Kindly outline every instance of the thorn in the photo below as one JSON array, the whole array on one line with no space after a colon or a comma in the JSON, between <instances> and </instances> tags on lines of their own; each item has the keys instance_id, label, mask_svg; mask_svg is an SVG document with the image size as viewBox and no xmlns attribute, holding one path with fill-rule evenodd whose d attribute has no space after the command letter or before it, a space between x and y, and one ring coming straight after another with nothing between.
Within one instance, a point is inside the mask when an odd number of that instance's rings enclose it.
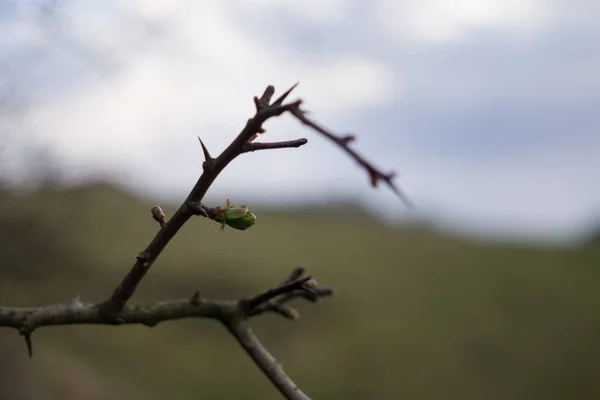
<instances>
[{"instance_id":1,"label":"thorn","mask_svg":"<svg viewBox=\"0 0 600 400\"><path fill-rule=\"evenodd\" d=\"M31 359L33 355L32 343L31 336L31 332L22 333L23 337L24 336L26 342L28 353L29 358Z\"/></svg>"},{"instance_id":2,"label":"thorn","mask_svg":"<svg viewBox=\"0 0 600 400\"><path fill-rule=\"evenodd\" d=\"M340 142L345 145L346 145L356 140L356 139L355 135L348 134L350 135L345 136L341 138L340 137Z\"/></svg>"},{"instance_id":3,"label":"thorn","mask_svg":"<svg viewBox=\"0 0 600 400\"><path fill-rule=\"evenodd\" d=\"M273 105L275 105L279 106L283 104L283 102L288 96L299 84L299 82L297 82L289 89L273 102Z\"/></svg>"},{"instance_id":4,"label":"thorn","mask_svg":"<svg viewBox=\"0 0 600 400\"><path fill-rule=\"evenodd\" d=\"M157 321L147 321L145 324L145 326L150 327L148 328L153 328L157 326L159 322Z\"/></svg>"},{"instance_id":5,"label":"thorn","mask_svg":"<svg viewBox=\"0 0 600 400\"><path fill-rule=\"evenodd\" d=\"M369 172L371 184L372 187L377 187L378 182L380 178L380 177L375 171L371 170L369 170Z\"/></svg>"},{"instance_id":6,"label":"thorn","mask_svg":"<svg viewBox=\"0 0 600 400\"><path fill-rule=\"evenodd\" d=\"M212 162L213 159L210 154L207 148L204 144L200 137L198 135L198 139L202 147L203 152L204 154L205 162L209 163Z\"/></svg>"}]
</instances>

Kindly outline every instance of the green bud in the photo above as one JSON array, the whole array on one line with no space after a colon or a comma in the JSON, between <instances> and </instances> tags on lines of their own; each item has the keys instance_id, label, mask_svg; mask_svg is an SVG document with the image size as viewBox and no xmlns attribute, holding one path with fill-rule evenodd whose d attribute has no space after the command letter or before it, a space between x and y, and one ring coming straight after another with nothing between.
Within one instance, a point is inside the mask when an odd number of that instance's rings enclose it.
<instances>
[{"instance_id":1,"label":"green bud","mask_svg":"<svg viewBox=\"0 0 600 400\"><path fill-rule=\"evenodd\" d=\"M247 206L228 206L224 211L224 216L226 220L230 220L243 218L249 211Z\"/></svg>"},{"instance_id":2,"label":"green bud","mask_svg":"<svg viewBox=\"0 0 600 400\"><path fill-rule=\"evenodd\" d=\"M256 223L256 215L250 211L249 211L247 206L232 206L228 199L226 208L219 208L215 220L222 223L221 230L222 232L224 230L224 226L227 225L238 230L245 230Z\"/></svg>"},{"instance_id":3,"label":"green bud","mask_svg":"<svg viewBox=\"0 0 600 400\"><path fill-rule=\"evenodd\" d=\"M256 223L256 217L254 213L249 211L240 218L230 219L226 219L225 223L229 226L235 229L240 230L245 230L250 227Z\"/></svg>"}]
</instances>

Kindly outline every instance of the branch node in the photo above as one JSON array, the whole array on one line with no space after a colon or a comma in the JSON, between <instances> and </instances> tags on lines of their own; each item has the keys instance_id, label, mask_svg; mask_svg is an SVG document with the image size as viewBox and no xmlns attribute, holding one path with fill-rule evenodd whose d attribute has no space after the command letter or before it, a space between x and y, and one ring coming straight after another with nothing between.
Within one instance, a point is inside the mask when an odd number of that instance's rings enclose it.
<instances>
[{"instance_id":1,"label":"branch node","mask_svg":"<svg viewBox=\"0 0 600 400\"><path fill-rule=\"evenodd\" d=\"M341 141L343 145L347 145L352 142L356 140L356 136L351 134L349 134L345 136L340 138L340 142Z\"/></svg>"},{"instance_id":2,"label":"branch node","mask_svg":"<svg viewBox=\"0 0 600 400\"><path fill-rule=\"evenodd\" d=\"M186 203L186 204L188 208L193 214L198 216L202 216L206 218L210 218L208 213L206 209L208 209L200 202L190 201Z\"/></svg>"},{"instance_id":3,"label":"branch node","mask_svg":"<svg viewBox=\"0 0 600 400\"><path fill-rule=\"evenodd\" d=\"M165 214L161 208L160 206L156 205L151 208L151 213L154 220L158 222L162 229L166 223L166 218Z\"/></svg>"},{"instance_id":4,"label":"branch node","mask_svg":"<svg viewBox=\"0 0 600 400\"><path fill-rule=\"evenodd\" d=\"M139 253L136 257L142 264L144 268L148 268L150 264L150 260L151 260L149 253L146 251L141 251L143 252Z\"/></svg>"},{"instance_id":5,"label":"branch node","mask_svg":"<svg viewBox=\"0 0 600 400\"><path fill-rule=\"evenodd\" d=\"M76 295L67 302L68 307L72 309L77 309L82 307L84 305L83 304L80 299L80 293L77 293Z\"/></svg>"}]
</instances>

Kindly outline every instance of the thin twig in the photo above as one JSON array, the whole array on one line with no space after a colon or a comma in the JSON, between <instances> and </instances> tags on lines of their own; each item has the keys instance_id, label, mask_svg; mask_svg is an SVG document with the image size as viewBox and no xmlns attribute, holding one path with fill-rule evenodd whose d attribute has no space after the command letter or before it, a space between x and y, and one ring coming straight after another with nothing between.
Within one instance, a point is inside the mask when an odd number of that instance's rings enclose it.
<instances>
[{"instance_id":1,"label":"thin twig","mask_svg":"<svg viewBox=\"0 0 600 400\"><path fill-rule=\"evenodd\" d=\"M294 291L301 288L307 282L312 279L309 275L306 277L297 279L297 280L285 283L275 288L269 289L262 293L245 300L244 303L244 307L251 311L253 309L261 304L266 302L280 295Z\"/></svg>"},{"instance_id":2,"label":"thin twig","mask_svg":"<svg viewBox=\"0 0 600 400\"><path fill-rule=\"evenodd\" d=\"M297 148L305 144L309 141L305 138L292 140L276 142L250 142L246 143L244 147L243 152L251 152L259 150L267 150L289 148Z\"/></svg>"},{"instance_id":3,"label":"thin twig","mask_svg":"<svg viewBox=\"0 0 600 400\"><path fill-rule=\"evenodd\" d=\"M243 321L237 320L228 325L228 330L235 338L241 346L263 372L286 399L291 400L311 400L294 382L284 371L281 363L270 354L262 344L249 326Z\"/></svg>"}]
</instances>

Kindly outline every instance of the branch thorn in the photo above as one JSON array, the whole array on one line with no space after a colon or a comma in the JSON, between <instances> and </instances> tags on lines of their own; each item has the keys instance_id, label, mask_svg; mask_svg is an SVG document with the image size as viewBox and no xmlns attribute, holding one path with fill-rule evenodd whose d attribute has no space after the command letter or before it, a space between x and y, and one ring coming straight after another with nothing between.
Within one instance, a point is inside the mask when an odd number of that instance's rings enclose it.
<instances>
[{"instance_id":1,"label":"branch thorn","mask_svg":"<svg viewBox=\"0 0 600 400\"><path fill-rule=\"evenodd\" d=\"M33 354L32 343L31 337L31 333L26 333L24 336L26 343L28 351L28 354L29 358L32 358Z\"/></svg>"},{"instance_id":2,"label":"branch thorn","mask_svg":"<svg viewBox=\"0 0 600 400\"><path fill-rule=\"evenodd\" d=\"M347 145L352 142L356 140L356 139L355 135L349 134L345 136L341 138L340 137L340 142L345 145Z\"/></svg>"},{"instance_id":3,"label":"branch thorn","mask_svg":"<svg viewBox=\"0 0 600 400\"><path fill-rule=\"evenodd\" d=\"M214 159L210 154L207 148L199 136L198 135L198 139L201 145L203 152L205 160L203 164L204 169L211 169L214 162Z\"/></svg>"},{"instance_id":4,"label":"branch thorn","mask_svg":"<svg viewBox=\"0 0 600 400\"><path fill-rule=\"evenodd\" d=\"M281 106L283 103L283 102L289 95L299 84L299 82L297 82L289 89L273 102L273 105L277 106Z\"/></svg>"},{"instance_id":5,"label":"branch thorn","mask_svg":"<svg viewBox=\"0 0 600 400\"><path fill-rule=\"evenodd\" d=\"M24 337L26 344L29 358L32 358L33 355L32 340L31 341L32 330L24 325L19 329L19 333Z\"/></svg>"}]
</instances>

